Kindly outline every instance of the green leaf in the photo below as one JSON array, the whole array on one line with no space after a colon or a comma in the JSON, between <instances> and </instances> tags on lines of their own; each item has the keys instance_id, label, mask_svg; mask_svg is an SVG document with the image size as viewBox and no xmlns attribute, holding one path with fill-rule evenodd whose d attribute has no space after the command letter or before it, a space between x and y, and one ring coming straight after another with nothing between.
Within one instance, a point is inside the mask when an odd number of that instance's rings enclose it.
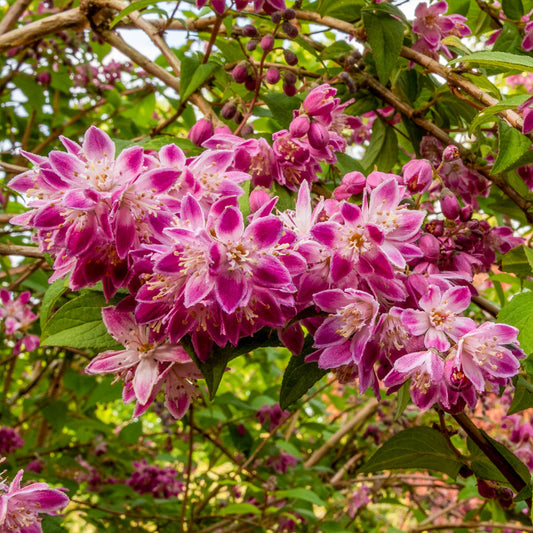
<instances>
[{"instance_id":1,"label":"green leaf","mask_svg":"<svg viewBox=\"0 0 533 533\"><path fill-rule=\"evenodd\" d=\"M402 385L398 391L397 398L396 406L396 410L393 421L397 421L403 413L410 400L410 380Z\"/></svg>"},{"instance_id":2,"label":"green leaf","mask_svg":"<svg viewBox=\"0 0 533 533\"><path fill-rule=\"evenodd\" d=\"M310 490L301 488L294 488L292 489L276 491L275 496L279 498L294 498L306 501L314 504L320 506L326 506L326 503L314 492Z\"/></svg>"},{"instance_id":3,"label":"green leaf","mask_svg":"<svg viewBox=\"0 0 533 533\"><path fill-rule=\"evenodd\" d=\"M523 244L510 250L503 256L502 263L502 270L506 272L511 272L521 277L525 277L533 275L533 250Z\"/></svg>"},{"instance_id":4,"label":"green leaf","mask_svg":"<svg viewBox=\"0 0 533 533\"><path fill-rule=\"evenodd\" d=\"M518 339L521 347L527 355L533 352L533 292L525 292L520 294L515 295L510 302L501 309L498 315L497 322L504 323L513 326L519 329Z\"/></svg>"},{"instance_id":5,"label":"green leaf","mask_svg":"<svg viewBox=\"0 0 533 533\"><path fill-rule=\"evenodd\" d=\"M501 32L492 48L493 51L498 51L515 53L519 54L522 52L521 43L524 38L514 22L505 21Z\"/></svg>"},{"instance_id":6,"label":"green leaf","mask_svg":"<svg viewBox=\"0 0 533 533\"><path fill-rule=\"evenodd\" d=\"M280 393L280 405L281 409L285 409L299 399L319 380L328 373L328 370L319 368L316 362L305 363L305 357L314 351L312 338L308 337L301 354L291 357L288 365L284 373Z\"/></svg>"},{"instance_id":7,"label":"green leaf","mask_svg":"<svg viewBox=\"0 0 533 533\"><path fill-rule=\"evenodd\" d=\"M154 0L139 0L129 5L117 15L110 25L110 30L121 20L132 12L137 11L154 4Z\"/></svg>"},{"instance_id":8,"label":"green leaf","mask_svg":"<svg viewBox=\"0 0 533 533\"><path fill-rule=\"evenodd\" d=\"M395 132L393 128L387 125L382 120L376 120L373 124L372 133L369 146L361 163L367 173L374 170L374 166L377 166L379 171L387 172L391 169L397 160L398 148L398 144Z\"/></svg>"},{"instance_id":9,"label":"green leaf","mask_svg":"<svg viewBox=\"0 0 533 533\"><path fill-rule=\"evenodd\" d=\"M362 10L362 16L369 43L371 47L379 78L382 83L386 84L394 67L397 63L403 41L403 35L404 27L402 22L381 8L382 4L376 4L370 8L366 8Z\"/></svg>"},{"instance_id":10,"label":"green leaf","mask_svg":"<svg viewBox=\"0 0 533 533\"><path fill-rule=\"evenodd\" d=\"M502 0L501 4L504 13L508 19L518 21L524 14L524 9L521 0Z\"/></svg>"},{"instance_id":11,"label":"green leaf","mask_svg":"<svg viewBox=\"0 0 533 533\"><path fill-rule=\"evenodd\" d=\"M136 421L128 424L122 428L119 434L119 438L129 444L136 444L139 440L142 435L142 421Z\"/></svg>"},{"instance_id":12,"label":"green leaf","mask_svg":"<svg viewBox=\"0 0 533 533\"><path fill-rule=\"evenodd\" d=\"M486 108L479 112L470 126L468 131L471 133L482 124L494 120L493 117L500 112L509 109L515 109L527 99L530 95L515 95L501 101L500 103Z\"/></svg>"},{"instance_id":13,"label":"green leaf","mask_svg":"<svg viewBox=\"0 0 533 533\"><path fill-rule=\"evenodd\" d=\"M262 94L262 98L271 112L274 119L283 129L288 129L293 117L293 110L298 109L301 103L301 99L296 96L290 97L282 93L271 92L269 93Z\"/></svg>"},{"instance_id":14,"label":"green leaf","mask_svg":"<svg viewBox=\"0 0 533 533\"><path fill-rule=\"evenodd\" d=\"M510 126L502 119L498 119L498 154L495 162L491 170L491 174L497 174L509 169L517 161L531 148L531 140L514 128Z\"/></svg>"},{"instance_id":15,"label":"green leaf","mask_svg":"<svg viewBox=\"0 0 533 533\"><path fill-rule=\"evenodd\" d=\"M101 311L102 307L116 303L116 301L107 303L103 295L93 291L89 291L66 303L48 320L42 333L41 342L42 346L61 346L82 349L91 348L100 350L115 349L122 347L109 334L102 320Z\"/></svg>"},{"instance_id":16,"label":"green leaf","mask_svg":"<svg viewBox=\"0 0 533 533\"><path fill-rule=\"evenodd\" d=\"M183 102L191 96L213 73L219 66L219 64L214 62L209 62L197 65L187 85L183 84L183 77L181 78L180 93L180 97Z\"/></svg>"},{"instance_id":17,"label":"green leaf","mask_svg":"<svg viewBox=\"0 0 533 533\"><path fill-rule=\"evenodd\" d=\"M237 514L252 514L257 515L261 514L260 509L254 505L249 503L233 503L221 508L217 510L218 515L223 516Z\"/></svg>"},{"instance_id":18,"label":"green leaf","mask_svg":"<svg viewBox=\"0 0 533 533\"><path fill-rule=\"evenodd\" d=\"M247 337L240 340L238 345L234 346L228 343L223 349L215 344L205 362L199 359L196 353L192 342L189 336L184 337L181 341L182 345L198 367L206 382L209 392L210 400L214 399L228 362L238 357L261 347L265 347L280 346L281 344L276 334L269 328L265 327L251 337Z\"/></svg>"},{"instance_id":19,"label":"green leaf","mask_svg":"<svg viewBox=\"0 0 533 533\"><path fill-rule=\"evenodd\" d=\"M505 69L519 70L522 71L533 72L533 58L526 55L521 55L504 52L484 52L475 52L469 55L456 58L451 60L448 64L451 65L458 62L465 63L465 62L477 64L481 66L492 67L499 67Z\"/></svg>"},{"instance_id":20,"label":"green leaf","mask_svg":"<svg viewBox=\"0 0 533 533\"><path fill-rule=\"evenodd\" d=\"M470 437L467 440L467 448L471 455L468 459L470 460L470 465L472 469L477 476L487 480L496 481L503 483L509 483L506 479L480 448L476 444ZM482 430L481 430L484 435L494 446L513 468L527 485L532 477L526 465L513 453L505 446L490 437Z\"/></svg>"},{"instance_id":21,"label":"green leaf","mask_svg":"<svg viewBox=\"0 0 533 533\"><path fill-rule=\"evenodd\" d=\"M46 323L57 302L61 297L64 294L69 290L68 285L68 280L63 278L57 280L50 285L43 297L40 313L40 326L42 331L44 331Z\"/></svg>"},{"instance_id":22,"label":"green leaf","mask_svg":"<svg viewBox=\"0 0 533 533\"><path fill-rule=\"evenodd\" d=\"M508 415L514 414L523 410L533 407L533 385L522 376L518 376L515 386L515 390L512 402L507 414Z\"/></svg>"},{"instance_id":23,"label":"green leaf","mask_svg":"<svg viewBox=\"0 0 533 533\"><path fill-rule=\"evenodd\" d=\"M52 401L52 402L43 407L41 411L44 417L50 425L54 430L60 432L65 425L66 417L68 410L66 403L62 401Z\"/></svg>"},{"instance_id":24,"label":"green leaf","mask_svg":"<svg viewBox=\"0 0 533 533\"><path fill-rule=\"evenodd\" d=\"M455 478L463 464L457 457L450 447L445 437L437 430L426 427L417 427L404 430L394 436L378 449L358 472L374 472L384 470L388 470L412 468L434 470L448 474L451 478Z\"/></svg>"}]
</instances>

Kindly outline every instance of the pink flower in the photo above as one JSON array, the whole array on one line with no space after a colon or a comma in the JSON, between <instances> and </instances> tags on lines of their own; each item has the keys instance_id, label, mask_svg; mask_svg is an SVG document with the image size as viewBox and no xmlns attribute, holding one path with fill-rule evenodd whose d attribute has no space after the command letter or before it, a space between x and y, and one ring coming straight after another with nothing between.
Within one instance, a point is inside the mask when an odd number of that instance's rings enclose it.
<instances>
[{"instance_id":1,"label":"pink flower","mask_svg":"<svg viewBox=\"0 0 533 533\"><path fill-rule=\"evenodd\" d=\"M69 499L64 493L64 489L52 489L45 483L33 483L21 488L20 483L24 470L20 469L9 486L0 480L0 530L21 533L42 533L39 513L53 515L69 503Z\"/></svg>"},{"instance_id":2,"label":"pink flower","mask_svg":"<svg viewBox=\"0 0 533 533\"><path fill-rule=\"evenodd\" d=\"M450 354L447 364L450 368L450 373L458 377L460 373L469 381L478 392L488 391L492 390L495 384L504 384L519 372L520 366L519 359L526 356L517 346L518 329L505 324L485 323L462 336L459 340L456 349Z\"/></svg>"},{"instance_id":3,"label":"pink flower","mask_svg":"<svg viewBox=\"0 0 533 533\"><path fill-rule=\"evenodd\" d=\"M5 455L13 453L18 449L24 446L25 442L15 430L9 427L2 426L0 429L0 454Z\"/></svg>"},{"instance_id":4,"label":"pink flower","mask_svg":"<svg viewBox=\"0 0 533 533\"><path fill-rule=\"evenodd\" d=\"M171 382L168 401L176 404L171 411L182 416L188 407L190 396L194 394L194 381L202 376L181 345L157 342L157 336L148 326L140 326L135 322L133 313L109 307L102 310L104 322L110 334L125 346L125 350L112 350L101 353L89 363L85 371L90 374L111 373L127 381L123 399L127 402L136 399L139 406L136 412L143 411L150 405L159 391L163 382ZM183 404L182 391L187 395L186 408L177 407L177 404ZM177 366L179 370L178 374L170 373L173 366Z\"/></svg>"},{"instance_id":5,"label":"pink flower","mask_svg":"<svg viewBox=\"0 0 533 533\"><path fill-rule=\"evenodd\" d=\"M407 309L402 313L402 320L412 335L424 335L424 344L427 349L434 348L442 352L447 351L450 347L449 338L456 340L461 336L467 333L475 328L475 322L469 318L456 315L465 310L471 302L470 291L467 287L456 287L449 289L442 293L439 287L435 285L430 285L426 294L421 297L418 304L422 311Z\"/></svg>"},{"instance_id":6,"label":"pink flower","mask_svg":"<svg viewBox=\"0 0 533 533\"><path fill-rule=\"evenodd\" d=\"M326 290L314 295L315 304L322 310L330 314L316 330L314 337L314 347L320 349L312 355L314 360L318 356L318 363L321 368L334 368L353 363L357 364L361 362L364 350L374 331L375 323L378 311L378 304L372 296L364 292L348 288L343 291L339 289Z\"/></svg>"},{"instance_id":7,"label":"pink flower","mask_svg":"<svg viewBox=\"0 0 533 533\"><path fill-rule=\"evenodd\" d=\"M524 29L525 36L522 42L522 47L525 51L529 51L533 50L533 21L529 21L526 25Z\"/></svg>"}]
</instances>

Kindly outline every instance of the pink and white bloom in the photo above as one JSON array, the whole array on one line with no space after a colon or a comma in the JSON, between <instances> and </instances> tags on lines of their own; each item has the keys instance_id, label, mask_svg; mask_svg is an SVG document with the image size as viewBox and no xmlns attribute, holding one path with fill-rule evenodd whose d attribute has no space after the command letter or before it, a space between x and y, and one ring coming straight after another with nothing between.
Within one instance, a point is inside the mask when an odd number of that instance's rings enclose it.
<instances>
[{"instance_id":1,"label":"pink and white bloom","mask_svg":"<svg viewBox=\"0 0 533 533\"><path fill-rule=\"evenodd\" d=\"M427 349L434 348L445 353L450 347L449 339L456 340L475 328L475 323L472 319L457 315L467 308L470 303L471 297L470 290L466 287L453 287L442 293L439 287L435 285L430 285L427 291L420 299L418 303L421 310L407 309L402 313L402 320L412 335L424 335L424 344Z\"/></svg>"},{"instance_id":2,"label":"pink and white bloom","mask_svg":"<svg viewBox=\"0 0 533 533\"><path fill-rule=\"evenodd\" d=\"M319 350L310 356L314 359L318 358L318 365L322 368L336 368L344 365L355 364L360 364L367 342L372 338L379 306L375 299L369 294L365 292L348 288L344 290L336 289L323 291L315 295L314 300L317 307L330 314L315 331L313 346Z\"/></svg>"},{"instance_id":3,"label":"pink and white bloom","mask_svg":"<svg viewBox=\"0 0 533 533\"><path fill-rule=\"evenodd\" d=\"M135 398L143 411L151 404L160 387L161 382L165 381L173 365L179 365L178 374L171 373L172 383L169 388L179 388L176 378L180 377L193 382L201 376L196 366L181 346L157 341L155 333L147 326L137 325L132 312L118 310L112 307L102 309L103 320L110 334L118 341L124 345L125 350L110 350L102 353L92 360L85 370L88 374L111 373L125 380L128 385L124 391L124 400L128 402ZM172 403L189 406L181 397L180 391L172 391ZM182 407L177 406L171 410L182 415L185 412ZM192 393L191 388L182 386L187 393Z\"/></svg>"},{"instance_id":4,"label":"pink and white bloom","mask_svg":"<svg viewBox=\"0 0 533 533\"><path fill-rule=\"evenodd\" d=\"M494 384L504 384L519 372L520 366L519 359L526 356L518 347L517 337L519 330L506 324L491 323L487 322L462 336L458 341L456 347L450 354L447 363L453 369L454 375L463 375L473 386L477 392L489 391L493 389Z\"/></svg>"},{"instance_id":5,"label":"pink and white bloom","mask_svg":"<svg viewBox=\"0 0 533 533\"><path fill-rule=\"evenodd\" d=\"M21 468L9 485L0 480L0 530L15 533L42 533L40 513L54 515L69 503L69 499L63 491L67 489L51 489L47 483L32 483L21 488L20 483L24 472Z\"/></svg>"}]
</instances>

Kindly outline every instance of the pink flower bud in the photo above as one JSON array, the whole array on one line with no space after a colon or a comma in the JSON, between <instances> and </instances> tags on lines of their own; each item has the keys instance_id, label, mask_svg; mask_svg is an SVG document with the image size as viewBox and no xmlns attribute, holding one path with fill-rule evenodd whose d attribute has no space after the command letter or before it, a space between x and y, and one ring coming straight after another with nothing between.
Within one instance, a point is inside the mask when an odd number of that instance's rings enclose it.
<instances>
[{"instance_id":1,"label":"pink flower bud","mask_svg":"<svg viewBox=\"0 0 533 533\"><path fill-rule=\"evenodd\" d=\"M290 39L295 39L298 35L298 28L290 23L291 22L284 22L282 25L282 29Z\"/></svg>"},{"instance_id":2,"label":"pink flower bud","mask_svg":"<svg viewBox=\"0 0 533 533\"><path fill-rule=\"evenodd\" d=\"M459 216L461 208L459 202L457 198L452 192L448 190L444 190L441 195L440 202L442 212L445 217L450 220L456 220Z\"/></svg>"},{"instance_id":3,"label":"pink flower bud","mask_svg":"<svg viewBox=\"0 0 533 533\"><path fill-rule=\"evenodd\" d=\"M274 40L273 36L269 34L263 37L260 42L260 46L265 52L269 52L273 49L274 45Z\"/></svg>"},{"instance_id":4,"label":"pink flower bud","mask_svg":"<svg viewBox=\"0 0 533 533\"><path fill-rule=\"evenodd\" d=\"M283 86L283 90L286 95L290 97L294 96L296 93L296 89L295 85L288 84L284 82Z\"/></svg>"},{"instance_id":5,"label":"pink flower bud","mask_svg":"<svg viewBox=\"0 0 533 533\"><path fill-rule=\"evenodd\" d=\"M234 102L228 102L223 105L223 106L220 113L223 118L227 120L231 120L235 115L237 111L237 108Z\"/></svg>"},{"instance_id":6,"label":"pink flower bud","mask_svg":"<svg viewBox=\"0 0 533 533\"><path fill-rule=\"evenodd\" d=\"M254 25L250 24L246 25L242 29L243 36L248 37L256 37L259 33L257 29Z\"/></svg>"},{"instance_id":7,"label":"pink flower bud","mask_svg":"<svg viewBox=\"0 0 533 533\"><path fill-rule=\"evenodd\" d=\"M246 80L244 84L246 89L250 91L254 91L256 88L256 79L250 76L246 79Z\"/></svg>"},{"instance_id":8,"label":"pink flower bud","mask_svg":"<svg viewBox=\"0 0 533 533\"><path fill-rule=\"evenodd\" d=\"M459 217L462 222L467 222L471 218L473 213L473 209L472 205L469 204L467 205L461 209Z\"/></svg>"},{"instance_id":9,"label":"pink flower bud","mask_svg":"<svg viewBox=\"0 0 533 533\"><path fill-rule=\"evenodd\" d=\"M310 144L313 148L320 149L324 148L328 145L329 141L329 134L327 129L321 124L317 122L312 122L309 129L308 134L308 139Z\"/></svg>"},{"instance_id":10,"label":"pink flower bud","mask_svg":"<svg viewBox=\"0 0 533 533\"><path fill-rule=\"evenodd\" d=\"M307 134L309 130L310 126L310 118L306 115L300 115L293 119L289 127L289 131L293 137L300 138Z\"/></svg>"},{"instance_id":11,"label":"pink flower bud","mask_svg":"<svg viewBox=\"0 0 533 533\"><path fill-rule=\"evenodd\" d=\"M206 119L202 118L192 127L188 134L188 138L195 144L199 146L209 138L213 135L214 131L211 122Z\"/></svg>"},{"instance_id":12,"label":"pink flower bud","mask_svg":"<svg viewBox=\"0 0 533 533\"><path fill-rule=\"evenodd\" d=\"M433 166L426 160L416 160L416 159L407 163L402 169L403 177L403 182L407 187L407 188L412 194L426 191L431 185L433 178Z\"/></svg>"},{"instance_id":13,"label":"pink flower bud","mask_svg":"<svg viewBox=\"0 0 533 533\"><path fill-rule=\"evenodd\" d=\"M251 40L246 43L246 49L249 51L253 51L257 48L258 42L256 39L249 39Z\"/></svg>"},{"instance_id":14,"label":"pink flower bud","mask_svg":"<svg viewBox=\"0 0 533 533\"><path fill-rule=\"evenodd\" d=\"M350 196L359 194L363 191L366 184L366 178L362 173L355 171L348 173L342 178L341 183L333 192L334 198L339 201L349 198Z\"/></svg>"},{"instance_id":15,"label":"pink flower bud","mask_svg":"<svg viewBox=\"0 0 533 533\"><path fill-rule=\"evenodd\" d=\"M283 52L285 60L288 65L293 66L297 64L298 62L298 58L296 54L292 51L290 50L284 49Z\"/></svg>"},{"instance_id":16,"label":"pink flower bud","mask_svg":"<svg viewBox=\"0 0 533 533\"><path fill-rule=\"evenodd\" d=\"M37 82L43 85L47 85L50 84L52 78L50 73L47 71L45 71L38 74L36 80L37 78Z\"/></svg>"},{"instance_id":17,"label":"pink flower bud","mask_svg":"<svg viewBox=\"0 0 533 533\"><path fill-rule=\"evenodd\" d=\"M250 209L251 213L254 213L265 204L270 201L270 197L266 190L262 188L256 188L252 190L249 196Z\"/></svg>"},{"instance_id":18,"label":"pink flower bud","mask_svg":"<svg viewBox=\"0 0 533 533\"><path fill-rule=\"evenodd\" d=\"M432 261L436 260L439 256L440 252L440 243L438 239L434 236L430 234L423 234L419 241L419 246L424 255L427 260Z\"/></svg>"},{"instance_id":19,"label":"pink flower bud","mask_svg":"<svg viewBox=\"0 0 533 533\"><path fill-rule=\"evenodd\" d=\"M245 83L248 77L248 71L247 64L245 63L239 63L239 64L235 66L232 72L232 76L233 80L237 83Z\"/></svg>"},{"instance_id":20,"label":"pink flower bud","mask_svg":"<svg viewBox=\"0 0 533 533\"><path fill-rule=\"evenodd\" d=\"M444 150L442 154L442 157L443 161L452 161L459 158L461 156L457 147L453 145L448 145Z\"/></svg>"},{"instance_id":21,"label":"pink flower bud","mask_svg":"<svg viewBox=\"0 0 533 533\"><path fill-rule=\"evenodd\" d=\"M267 71L265 75L265 81L270 84L274 84L278 82L279 81L281 76L279 71L276 67L272 67L267 70Z\"/></svg>"}]
</instances>

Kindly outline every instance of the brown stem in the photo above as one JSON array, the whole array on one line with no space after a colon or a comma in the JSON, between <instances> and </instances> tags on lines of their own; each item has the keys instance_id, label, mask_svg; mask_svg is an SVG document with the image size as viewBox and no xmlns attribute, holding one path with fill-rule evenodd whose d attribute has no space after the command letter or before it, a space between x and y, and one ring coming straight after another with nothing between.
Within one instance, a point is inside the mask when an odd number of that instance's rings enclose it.
<instances>
[{"instance_id":1,"label":"brown stem","mask_svg":"<svg viewBox=\"0 0 533 533\"><path fill-rule=\"evenodd\" d=\"M32 0L17 0L8 10L0 22L0 35L4 34L13 28L27 7L31 4Z\"/></svg>"},{"instance_id":2,"label":"brown stem","mask_svg":"<svg viewBox=\"0 0 533 533\"><path fill-rule=\"evenodd\" d=\"M519 493L527 484L513 467L486 436L472 421L464 412L452 415L459 425L474 442L485 454L508 481L515 490Z\"/></svg>"},{"instance_id":3,"label":"brown stem","mask_svg":"<svg viewBox=\"0 0 533 533\"><path fill-rule=\"evenodd\" d=\"M504 530L509 529L526 532L533 532L533 527L518 523L508 523L486 522L458 522L456 523L450 522L427 525L410 528L409 533L421 533L426 531L466 529L467 530L492 528L492 531L501 528Z\"/></svg>"},{"instance_id":4,"label":"brown stem","mask_svg":"<svg viewBox=\"0 0 533 533\"><path fill-rule=\"evenodd\" d=\"M212 51L213 46L220 29L224 16L222 15L217 15L215 23L213 26L208 44L204 55L202 60L202 64L206 64L208 60Z\"/></svg>"},{"instance_id":5,"label":"brown stem","mask_svg":"<svg viewBox=\"0 0 533 533\"><path fill-rule=\"evenodd\" d=\"M8 286L8 290L14 290L18 286L25 280L28 278L44 264L47 262L43 259L39 259L26 266L25 270L21 274L15 281Z\"/></svg>"},{"instance_id":6,"label":"brown stem","mask_svg":"<svg viewBox=\"0 0 533 533\"><path fill-rule=\"evenodd\" d=\"M189 491L191 478L194 438L194 434L193 405L191 404L189 408L189 440L188 444L189 444L186 472L186 479L185 490L183 496L181 511L180 530L182 532L184 531L185 519Z\"/></svg>"},{"instance_id":7,"label":"brown stem","mask_svg":"<svg viewBox=\"0 0 533 533\"><path fill-rule=\"evenodd\" d=\"M42 259L44 258L44 255L37 247L20 245L8 244L0 243L0 255L18 255L26 257L32 257Z\"/></svg>"}]
</instances>

